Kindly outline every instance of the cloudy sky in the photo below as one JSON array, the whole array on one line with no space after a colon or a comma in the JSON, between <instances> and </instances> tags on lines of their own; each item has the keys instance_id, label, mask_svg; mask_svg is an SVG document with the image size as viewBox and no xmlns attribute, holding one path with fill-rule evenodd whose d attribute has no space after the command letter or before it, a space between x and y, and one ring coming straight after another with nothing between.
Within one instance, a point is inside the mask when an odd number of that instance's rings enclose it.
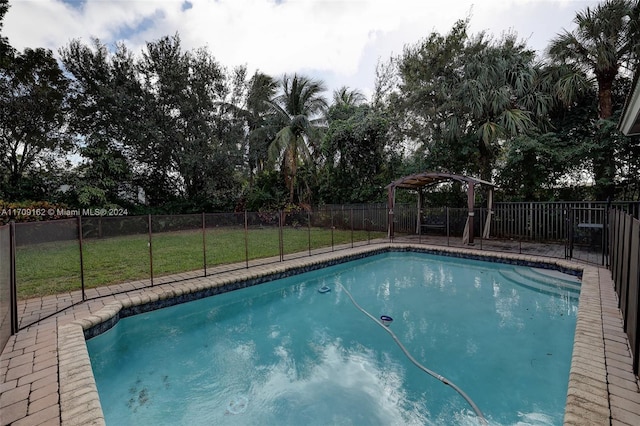
<instances>
[{"instance_id":1,"label":"cloudy sky","mask_svg":"<svg viewBox=\"0 0 640 426\"><path fill-rule=\"evenodd\" d=\"M93 36L108 44L123 40L135 52L141 52L146 41L153 41L165 35L179 34L186 49L206 46L217 60L225 66L247 65L251 72L257 69L278 77L285 73L297 72L324 80L331 90L344 85L359 89L369 96L373 87L376 63L402 51L403 45L415 43L433 31L446 34L456 20L471 16L471 32L486 31L498 38L505 31L514 31L532 48L542 53L551 38L564 29L572 30L576 12L597 5L596 1L574 0L241 0L9 0L10 8L4 19L4 33L13 47L21 50L26 47L47 47L55 52L76 37L88 43Z\"/></svg>"}]
</instances>

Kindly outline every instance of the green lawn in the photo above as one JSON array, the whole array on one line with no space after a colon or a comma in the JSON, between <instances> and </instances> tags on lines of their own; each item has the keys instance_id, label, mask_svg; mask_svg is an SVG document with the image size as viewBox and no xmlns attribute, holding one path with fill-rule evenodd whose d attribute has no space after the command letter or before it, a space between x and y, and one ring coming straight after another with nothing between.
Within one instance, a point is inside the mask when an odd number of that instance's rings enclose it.
<instances>
[{"instance_id":1,"label":"green lawn","mask_svg":"<svg viewBox=\"0 0 640 426\"><path fill-rule=\"evenodd\" d=\"M16 274L19 299L62 293L81 289L80 249L77 240L18 247L16 255ZM83 240L83 262L85 289L141 279L148 279L150 275L150 264L148 235L137 235L124 237ZM279 255L279 229L269 228L250 229L245 235L244 229L222 228L206 229L206 253L207 267L245 261L246 251L250 260ZM153 234L152 247L154 277L188 271L202 269L204 261L202 232L198 230L157 234ZM309 251L309 243L312 250L323 247L337 245L351 242L351 231L328 230L313 228L309 234L307 228L284 228L283 233L283 249L285 254ZM369 238L383 238L384 233L377 232L353 231L353 241L365 241Z\"/></svg>"}]
</instances>

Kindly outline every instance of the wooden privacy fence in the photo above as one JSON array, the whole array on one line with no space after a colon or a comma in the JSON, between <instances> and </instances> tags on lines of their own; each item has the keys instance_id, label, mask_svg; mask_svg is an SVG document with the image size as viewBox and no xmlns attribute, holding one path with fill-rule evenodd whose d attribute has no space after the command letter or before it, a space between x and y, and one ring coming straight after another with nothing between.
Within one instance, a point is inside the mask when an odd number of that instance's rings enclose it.
<instances>
[{"instance_id":1,"label":"wooden privacy fence","mask_svg":"<svg viewBox=\"0 0 640 426\"><path fill-rule=\"evenodd\" d=\"M632 215L616 209L610 211L609 219L610 237L609 242L611 249L611 271L615 286L615 290L618 295L619 307L622 313L624 321L624 329L627 334L633 358L633 370L637 376L639 368L640 334L640 317L639 313L640 297L640 221Z\"/></svg>"}]
</instances>

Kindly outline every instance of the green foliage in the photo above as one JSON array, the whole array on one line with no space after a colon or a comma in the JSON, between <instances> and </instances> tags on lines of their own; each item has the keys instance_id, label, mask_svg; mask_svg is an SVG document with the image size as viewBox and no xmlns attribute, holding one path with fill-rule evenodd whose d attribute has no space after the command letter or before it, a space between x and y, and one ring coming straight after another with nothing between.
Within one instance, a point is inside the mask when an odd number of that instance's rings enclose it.
<instances>
[{"instance_id":1,"label":"green foliage","mask_svg":"<svg viewBox=\"0 0 640 426\"><path fill-rule=\"evenodd\" d=\"M250 179L265 170L268 156L268 148L270 144L274 139L278 130L277 121L270 113L269 101L275 97L278 85L277 81L270 76L262 73L256 72L250 80L246 100L246 107L242 111L246 121L248 129L247 140L247 159Z\"/></svg>"},{"instance_id":2,"label":"green foliage","mask_svg":"<svg viewBox=\"0 0 640 426\"><path fill-rule=\"evenodd\" d=\"M280 173L276 171L264 171L256 176L254 183L251 187L247 188L245 198L246 200L244 208L248 211L256 212L257 211L274 211L281 210L287 202L287 198L288 192Z\"/></svg>"},{"instance_id":3,"label":"green foliage","mask_svg":"<svg viewBox=\"0 0 640 426\"><path fill-rule=\"evenodd\" d=\"M480 174L485 180L491 180L495 162L506 142L519 135L535 133L544 126L546 114L551 103L549 95L544 91L540 69L534 62L536 53L527 49L525 44L516 40L515 34L507 34L495 42L482 33L470 38L467 33L468 21L458 21L446 37L434 32L422 42L406 47L398 62L400 80L399 93L391 100L407 118L403 128L405 136L420 142L422 156L430 157L435 169L459 173Z\"/></svg>"},{"instance_id":4,"label":"green foliage","mask_svg":"<svg viewBox=\"0 0 640 426\"><path fill-rule=\"evenodd\" d=\"M12 49L7 38L1 35L2 34L1 30L2 30L4 16L9 8L8 0L0 0L0 67L5 67L11 55Z\"/></svg>"},{"instance_id":5,"label":"green foliage","mask_svg":"<svg viewBox=\"0 0 640 426\"><path fill-rule=\"evenodd\" d=\"M136 142L136 156L142 167L140 181L151 204L157 204L176 195L203 204L221 204L222 198L233 200L239 193L239 183L235 180L234 165L241 159L237 141L241 136L242 126L234 120L233 111L229 111L225 100L231 93L227 76L224 70L205 49L183 53L178 35L147 44L147 51L139 65L146 100L142 106L147 120L143 136Z\"/></svg>"},{"instance_id":6,"label":"green foliage","mask_svg":"<svg viewBox=\"0 0 640 426\"><path fill-rule=\"evenodd\" d=\"M123 45L118 45L114 53L110 53L105 45L94 39L92 48L74 40L60 52L66 69L73 77L71 107L71 128L77 136L80 154L84 161L77 168L73 188L77 204L81 206L97 206L137 204L138 187L143 188L147 204L151 210L171 204L181 211L231 209L239 193L240 183L236 170L241 160L241 146L236 142L244 138L244 125L233 106L238 101L244 80L244 69L229 72L220 66L205 49L183 52L178 35L147 43L147 49L140 59L135 58Z\"/></svg>"},{"instance_id":7,"label":"green foliage","mask_svg":"<svg viewBox=\"0 0 640 426\"><path fill-rule=\"evenodd\" d=\"M53 203L46 201L30 201L8 202L0 199L0 224L4 225L10 221L21 222L32 222L70 218L63 213L68 210L68 205L59 203Z\"/></svg>"},{"instance_id":8,"label":"green foliage","mask_svg":"<svg viewBox=\"0 0 640 426\"><path fill-rule=\"evenodd\" d=\"M28 49L21 53L11 50L2 52L3 59L0 63L0 196L9 200L16 200L28 198L37 198L41 195L37 189L39 184L45 184L44 192L53 192L56 188L37 178L54 167L59 155L64 156L71 147L65 128L65 116L64 105L68 83L51 51L40 48ZM30 182L21 182L26 177Z\"/></svg>"},{"instance_id":9,"label":"green foliage","mask_svg":"<svg viewBox=\"0 0 640 426\"><path fill-rule=\"evenodd\" d=\"M319 134L322 123L317 117L324 113L327 103L322 94L325 90L324 83L294 74L293 77L284 75L281 81L282 93L269 102L280 128L268 148L268 156L271 161L280 164L280 169L284 172L286 185L289 190L289 203L293 203L296 185L296 176L299 166L303 164L313 164L314 158L318 151L317 146L319 139Z\"/></svg>"},{"instance_id":10,"label":"green foliage","mask_svg":"<svg viewBox=\"0 0 640 426\"><path fill-rule=\"evenodd\" d=\"M505 159L497 181L505 200L522 201L541 201L551 199L555 183L567 170L566 159L571 156L568 152L571 148L563 149L562 142L555 134L543 134L535 137L523 136L514 139L505 153Z\"/></svg>"},{"instance_id":11,"label":"green foliage","mask_svg":"<svg viewBox=\"0 0 640 426\"><path fill-rule=\"evenodd\" d=\"M609 0L575 15L576 30L560 34L549 46L549 63L539 63L534 53L511 32L496 39L485 33L469 35L469 19L457 21L446 35L434 32L377 67L374 93L370 104L360 92L343 86L333 93L333 103L328 109L323 83L298 74L284 75L280 81L259 71L249 77L245 66L227 70L205 49L184 50L178 34L147 42L145 51L135 55L122 44L110 47L96 39L86 45L75 39L60 50L64 74L50 51L36 48L18 52L0 34L0 197L9 200L42 199L79 208L124 206L137 213L163 213L279 209L310 204L385 201L385 185L399 176L427 170L468 174L499 182L507 199L545 199L571 196L636 198L640 196L640 146L637 138L623 138L616 129L620 111L631 83L628 75L618 73L619 67L633 68L640 52L640 8L633 0ZM454 206L461 192L453 187L439 187L431 198ZM0 0L0 28L10 3ZM593 176L595 188L582 187Z\"/></svg>"},{"instance_id":12,"label":"green foliage","mask_svg":"<svg viewBox=\"0 0 640 426\"><path fill-rule=\"evenodd\" d=\"M362 93L357 90L353 90L343 85L342 87L334 91L333 96L333 106L357 106L362 104L366 102L366 97Z\"/></svg>"},{"instance_id":13,"label":"green foliage","mask_svg":"<svg viewBox=\"0 0 640 426\"><path fill-rule=\"evenodd\" d=\"M92 47L83 45L77 40L72 40L68 46L60 51L64 67L73 77L70 88L70 130L75 133L79 146L78 151L84 161L76 167L76 178L70 181L75 203L80 207L106 207L125 203L123 194L132 183L132 164L126 154L131 151L138 124L142 119L140 112L140 105L143 101L141 88L136 79L133 57L124 45L118 45L115 53L111 55L104 44L94 39Z\"/></svg>"},{"instance_id":14,"label":"green foliage","mask_svg":"<svg viewBox=\"0 0 640 426\"><path fill-rule=\"evenodd\" d=\"M329 126L324 138L322 146L325 162L319 174L320 183L319 192L320 203L356 203L377 200L384 196L381 190L388 180L383 170L386 158L385 143L389 128L388 120L383 112L374 110L366 104L355 105L348 102L336 102L329 110L327 114Z\"/></svg>"},{"instance_id":15,"label":"green foliage","mask_svg":"<svg viewBox=\"0 0 640 426\"><path fill-rule=\"evenodd\" d=\"M632 61L636 61L640 52L640 39L639 8L636 0L608 0L592 8L577 13L574 22L576 26L572 33L566 30L551 41L548 51L551 61L565 66L563 75L558 80L556 87L557 96L570 106L573 101L575 93L581 93L580 88L590 85L597 87L598 110L596 116L600 121L594 134L596 149L592 150L591 160L594 179L596 183L597 198L601 199L614 195L616 168L616 145L610 138L611 134L605 121L610 119L614 113L614 86L622 64L631 65Z\"/></svg>"}]
</instances>

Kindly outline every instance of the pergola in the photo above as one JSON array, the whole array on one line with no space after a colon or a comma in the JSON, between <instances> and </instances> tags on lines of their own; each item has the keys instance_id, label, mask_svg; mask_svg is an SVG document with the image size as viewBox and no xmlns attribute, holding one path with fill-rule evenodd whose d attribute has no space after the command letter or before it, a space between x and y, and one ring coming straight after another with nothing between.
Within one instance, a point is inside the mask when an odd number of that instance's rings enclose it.
<instances>
[{"instance_id":1,"label":"pergola","mask_svg":"<svg viewBox=\"0 0 640 426\"><path fill-rule=\"evenodd\" d=\"M467 176L446 173L430 172L424 172L403 177L387 185L388 193L389 233L390 238L394 236L394 210L396 189L399 188L416 190L418 193L418 212L422 210L423 193L422 188L434 185L444 181L457 181L467 185L467 193L468 215L463 236L463 244L474 244L474 215L475 187L482 184L488 188L488 213L483 234L483 238L488 238L490 233L490 222L492 213L493 193L496 187L493 183ZM418 230L421 226L421 214L418 214Z\"/></svg>"}]
</instances>

